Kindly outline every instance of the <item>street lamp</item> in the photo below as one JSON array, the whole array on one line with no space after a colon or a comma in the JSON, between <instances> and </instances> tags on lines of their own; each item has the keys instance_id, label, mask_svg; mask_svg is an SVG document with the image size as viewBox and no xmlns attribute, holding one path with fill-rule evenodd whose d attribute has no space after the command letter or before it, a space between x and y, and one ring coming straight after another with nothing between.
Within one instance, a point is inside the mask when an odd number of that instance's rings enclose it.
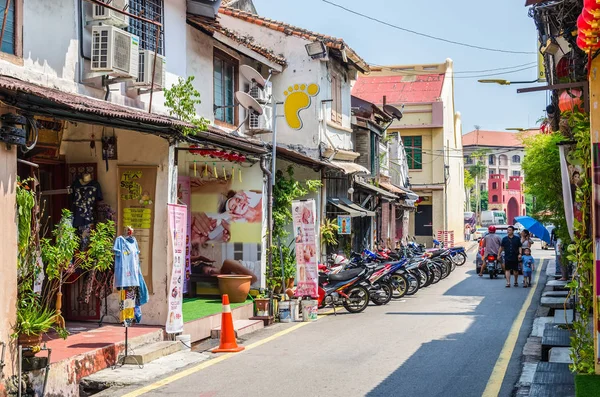
<instances>
[{"instance_id":1,"label":"street lamp","mask_svg":"<svg viewBox=\"0 0 600 397\"><path fill-rule=\"evenodd\" d=\"M481 79L477 82L482 83L491 84L489 83L502 85L521 84L527 84L540 82L538 79L530 81L512 81L501 79Z\"/></svg>"}]
</instances>

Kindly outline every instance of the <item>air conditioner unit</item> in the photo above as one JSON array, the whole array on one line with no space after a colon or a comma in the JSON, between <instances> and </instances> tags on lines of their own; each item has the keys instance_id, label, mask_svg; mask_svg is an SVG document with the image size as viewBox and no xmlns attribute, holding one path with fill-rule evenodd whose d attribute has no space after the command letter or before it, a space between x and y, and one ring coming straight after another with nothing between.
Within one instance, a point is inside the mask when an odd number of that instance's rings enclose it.
<instances>
[{"instance_id":1,"label":"air conditioner unit","mask_svg":"<svg viewBox=\"0 0 600 397\"><path fill-rule=\"evenodd\" d=\"M259 115L253 112L249 115L248 122L248 126L246 132L248 135L252 135L260 133L267 133L272 132L273 122L273 111L272 107L268 106L263 106L263 114Z\"/></svg>"},{"instance_id":2,"label":"air conditioner unit","mask_svg":"<svg viewBox=\"0 0 600 397\"><path fill-rule=\"evenodd\" d=\"M104 72L113 77L138 79L139 49L139 39L138 37L113 26L108 25L106 26L92 26L91 72Z\"/></svg>"},{"instance_id":3,"label":"air conditioner unit","mask_svg":"<svg viewBox=\"0 0 600 397\"><path fill-rule=\"evenodd\" d=\"M261 104L265 104L269 102L272 95L272 85L270 81L268 81L264 89L262 89L256 84L252 82L249 94Z\"/></svg>"},{"instance_id":4,"label":"air conditioner unit","mask_svg":"<svg viewBox=\"0 0 600 397\"><path fill-rule=\"evenodd\" d=\"M129 27L129 18L128 16L108 8L97 4L93 4L92 19L96 21L100 21L106 24L111 25L122 28ZM99 0L104 3L109 4L114 7L123 10L128 6L128 0Z\"/></svg>"},{"instance_id":5,"label":"air conditioner unit","mask_svg":"<svg viewBox=\"0 0 600 397\"><path fill-rule=\"evenodd\" d=\"M154 63L155 55L154 51L144 50L139 50L139 67L138 79L133 85L150 87L152 84L152 72L154 68L154 88L159 89L163 89L165 82L166 58L158 53L155 66Z\"/></svg>"}]
</instances>

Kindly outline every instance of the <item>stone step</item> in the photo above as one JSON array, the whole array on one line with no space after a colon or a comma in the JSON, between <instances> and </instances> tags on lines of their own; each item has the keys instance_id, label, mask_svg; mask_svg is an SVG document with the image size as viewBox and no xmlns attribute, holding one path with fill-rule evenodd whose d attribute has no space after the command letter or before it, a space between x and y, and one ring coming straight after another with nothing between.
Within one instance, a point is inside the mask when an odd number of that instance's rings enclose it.
<instances>
[{"instance_id":1,"label":"stone step","mask_svg":"<svg viewBox=\"0 0 600 397\"><path fill-rule=\"evenodd\" d=\"M562 372L571 373L571 371L568 364L562 363L539 362L537 365L536 372Z\"/></svg>"},{"instance_id":2,"label":"stone step","mask_svg":"<svg viewBox=\"0 0 600 397\"><path fill-rule=\"evenodd\" d=\"M127 357L124 357L123 362L126 364L139 365L143 365L157 359L180 351L183 345L178 341L162 341L140 347L129 353Z\"/></svg>"},{"instance_id":3,"label":"stone step","mask_svg":"<svg viewBox=\"0 0 600 397\"><path fill-rule=\"evenodd\" d=\"M535 383L531 385L529 397L575 397L575 384L541 384Z\"/></svg>"},{"instance_id":4,"label":"stone step","mask_svg":"<svg viewBox=\"0 0 600 397\"><path fill-rule=\"evenodd\" d=\"M553 322L556 324L572 324L573 322L573 318L574 312L572 309L568 310L566 310L566 320L565 317L565 310L563 309L556 309L554 313L554 318Z\"/></svg>"},{"instance_id":5,"label":"stone step","mask_svg":"<svg viewBox=\"0 0 600 397\"><path fill-rule=\"evenodd\" d=\"M542 339L542 361L548 361L549 357L549 352L551 348L558 347L570 347L570 338L571 334L569 330L558 328L556 324L546 324L544 332Z\"/></svg>"},{"instance_id":6,"label":"stone step","mask_svg":"<svg viewBox=\"0 0 600 397\"><path fill-rule=\"evenodd\" d=\"M549 362L556 363L565 363L569 364L573 362L570 357L570 347L555 347L550 349L549 354Z\"/></svg>"},{"instance_id":7,"label":"stone step","mask_svg":"<svg viewBox=\"0 0 600 397\"><path fill-rule=\"evenodd\" d=\"M547 288L548 287L552 287L555 290L567 290L566 283L567 285L568 281L555 280L551 280L546 283Z\"/></svg>"},{"instance_id":8,"label":"stone step","mask_svg":"<svg viewBox=\"0 0 600 397\"><path fill-rule=\"evenodd\" d=\"M543 292L542 297L561 297L565 298L569 295L569 291L565 290L556 291L555 290L551 291Z\"/></svg>"},{"instance_id":9,"label":"stone step","mask_svg":"<svg viewBox=\"0 0 600 397\"><path fill-rule=\"evenodd\" d=\"M569 384L574 384L574 374L560 371L558 372L540 372L536 371L532 384L548 384L552 385Z\"/></svg>"},{"instance_id":10,"label":"stone step","mask_svg":"<svg viewBox=\"0 0 600 397\"><path fill-rule=\"evenodd\" d=\"M542 297L540 303L541 306L543 306L555 309L564 309L565 307L569 309L573 308L573 304L571 300L567 300L563 297ZM565 304L566 301L566 306Z\"/></svg>"},{"instance_id":11,"label":"stone step","mask_svg":"<svg viewBox=\"0 0 600 397\"><path fill-rule=\"evenodd\" d=\"M543 337L543 334L545 329L545 325L549 323L553 323L554 321L554 317L536 317L534 320L531 335L533 337Z\"/></svg>"},{"instance_id":12,"label":"stone step","mask_svg":"<svg viewBox=\"0 0 600 397\"><path fill-rule=\"evenodd\" d=\"M234 320L234 327L236 338L238 338L242 336L259 330L264 328L264 321L260 319L256 320ZM219 324L219 326L211 330L211 338L216 339L220 339L221 327Z\"/></svg>"}]
</instances>

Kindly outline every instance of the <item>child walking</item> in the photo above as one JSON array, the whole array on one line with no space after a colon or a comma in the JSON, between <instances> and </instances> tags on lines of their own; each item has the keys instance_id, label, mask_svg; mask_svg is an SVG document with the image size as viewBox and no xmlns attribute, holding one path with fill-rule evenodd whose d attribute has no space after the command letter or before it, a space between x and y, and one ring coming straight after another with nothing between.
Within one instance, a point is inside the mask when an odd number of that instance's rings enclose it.
<instances>
[{"instance_id":1,"label":"child walking","mask_svg":"<svg viewBox=\"0 0 600 397\"><path fill-rule=\"evenodd\" d=\"M534 268L534 258L531 256L531 252L530 248L524 248L522 257L523 271L524 280L523 287L526 288L531 285L531 281L532 275Z\"/></svg>"}]
</instances>

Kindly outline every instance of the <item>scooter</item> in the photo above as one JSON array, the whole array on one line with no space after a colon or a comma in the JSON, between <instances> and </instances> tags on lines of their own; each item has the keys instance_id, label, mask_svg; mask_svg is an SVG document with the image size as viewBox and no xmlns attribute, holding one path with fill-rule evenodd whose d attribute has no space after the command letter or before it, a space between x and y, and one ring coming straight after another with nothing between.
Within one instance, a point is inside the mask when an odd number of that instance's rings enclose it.
<instances>
[{"instance_id":1,"label":"scooter","mask_svg":"<svg viewBox=\"0 0 600 397\"><path fill-rule=\"evenodd\" d=\"M485 258L486 262L486 269L490 277L490 279L497 278L499 274L503 273L502 272L502 269L498 261L498 259L496 255L492 255L490 254Z\"/></svg>"}]
</instances>

